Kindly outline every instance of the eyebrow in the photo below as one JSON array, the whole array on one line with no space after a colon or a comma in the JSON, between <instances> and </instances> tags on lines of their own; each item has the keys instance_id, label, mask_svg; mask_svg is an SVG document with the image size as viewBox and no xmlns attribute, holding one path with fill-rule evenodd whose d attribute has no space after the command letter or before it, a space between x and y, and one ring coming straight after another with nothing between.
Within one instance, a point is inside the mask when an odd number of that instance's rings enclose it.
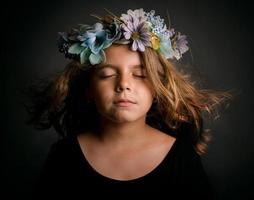
<instances>
[{"instance_id":1,"label":"eyebrow","mask_svg":"<svg viewBox=\"0 0 254 200\"><path fill-rule=\"evenodd\" d=\"M99 65L97 69L100 70L104 69L105 68L111 68L115 69L118 67L116 65L110 64L102 64L100 65ZM130 65L129 67L133 69L139 68L144 69L145 69L143 65L139 64L141 65Z\"/></svg>"}]
</instances>

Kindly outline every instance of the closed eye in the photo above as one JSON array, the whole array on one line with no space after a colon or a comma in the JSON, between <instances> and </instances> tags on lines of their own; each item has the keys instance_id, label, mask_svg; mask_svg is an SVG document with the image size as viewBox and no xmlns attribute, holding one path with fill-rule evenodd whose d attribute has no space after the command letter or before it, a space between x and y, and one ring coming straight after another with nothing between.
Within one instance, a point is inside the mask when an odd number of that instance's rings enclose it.
<instances>
[{"instance_id":1,"label":"closed eye","mask_svg":"<svg viewBox=\"0 0 254 200\"><path fill-rule=\"evenodd\" d=\"M144 79L147 77L143 75L133 75L136 77Z\"/></svg>"},{"instance_id":2,"label":"closed eye","mask_svg":"<svg viewBox=\"0 0 254 200\"><path fill-rule=\"evenodd\" d=\"M104 76L99 76L100 79L104 79L109 78L115 75L102 75Z\"/></svg>"},{"instance_id":3,"label":"closed eye","mask_svg":"<svg viewBox=\"0 0 254 200\"><path fill-rule=\"evenodd\" d=\"M101 79L106 79L117 75L113 74L111 75L102 75L98 77ZM139 78L144 79L148 76L142 75L136 75L135 74L132 76Z\"/></svg>"}]
</instances>

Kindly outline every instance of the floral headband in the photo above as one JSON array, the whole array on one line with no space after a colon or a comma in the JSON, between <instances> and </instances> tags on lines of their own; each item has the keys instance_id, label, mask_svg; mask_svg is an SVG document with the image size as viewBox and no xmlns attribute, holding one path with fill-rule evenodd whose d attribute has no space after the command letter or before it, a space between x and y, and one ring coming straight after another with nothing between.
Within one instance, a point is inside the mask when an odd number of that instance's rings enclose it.
<instances>
[{"instance_id":1,"label":"floral headband","mask_svg":"<svg viewBox=\"0 0 254 200\"><path fill-rule=\"evenodd\" d=\"M93 65L99 64L106 59L104 50L114 43L119 44L130 44L133 51L145 52L145 47L150 47L164 56L168 59L176 58L178 61L182 56L182 54L188 51L186 36L177 32L172 28L167 29L164 19L161 19L160 16L155 16L155 11L145 12L141 9L132 10L128 10L126 14L122 14L120 18L111 13L104 18L96 17L100 20L92 26L80 23L79 28L72 28L70 32L59 32L58 47L60 52L64 53L66 58L77 59L83 64L89 61Z\"/></svg>"}]
</instances>

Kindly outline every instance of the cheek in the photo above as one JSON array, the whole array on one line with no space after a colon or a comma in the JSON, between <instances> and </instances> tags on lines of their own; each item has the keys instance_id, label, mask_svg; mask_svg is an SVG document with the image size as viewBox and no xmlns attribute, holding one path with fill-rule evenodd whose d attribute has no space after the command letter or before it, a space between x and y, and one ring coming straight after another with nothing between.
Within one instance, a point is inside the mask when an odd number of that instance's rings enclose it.
<instances>
[{"instance_id":1,"label":"cheek","mask_svg":"<svg viewBox=\"0 0 254 200\"><path fill-rule=\"evenodd\" d=\"M153 101L153 95L152 90L148 89L150 88L145 87L144 88L139 90L138 94L140 102L142 103L144 107L149 108L150 108L151 105Z\"/></svg>"},{"instance_id":2,"label":"cheek","mask_svg":"<svg viewBox=\"0 0 254 200\"><path fill-rule=\"evenodd\" d=\"M101 107L103 103L104 104L112 101L113 90L111 86L106 84L98 84L100 85L96 85L96 87L94 87L93 95L94 99L97 104L100 104Z\"/></svg>"}]
</instances>

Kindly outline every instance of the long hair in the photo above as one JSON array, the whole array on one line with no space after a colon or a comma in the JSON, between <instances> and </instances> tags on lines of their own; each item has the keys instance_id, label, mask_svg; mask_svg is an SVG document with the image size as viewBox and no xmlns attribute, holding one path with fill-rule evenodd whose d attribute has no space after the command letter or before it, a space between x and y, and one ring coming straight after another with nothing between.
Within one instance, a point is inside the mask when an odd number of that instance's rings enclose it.
<instances>
[{"instance_id":1,"label":"long hair","mask_svg":"<svg viewBox=\"0 0 254 200\"><path fill-rule=\"evenodd\" d=\"M151 49L146 48L145 52L139 53L142 61L147 71L147 74L156 93L155 100L147 114L147 124L164 131L168 134L168 130L175 131L182 136L190 138L198 154L204 154L211 137L209 130L203 128L203 113L205 112L213 116L218 105L233 97L229 92L224 92L202 89L198 88L190 79L188 75L176 69L173 63ZM48 129L53 127L60 136L76 135L87 130L94 130L98 124L98 114L95 104L87 99L85 92L90 82L90 76L93 71L94 67L89 65L82 65L77 61L73 60L66 66L62 72L58 73L49 81L40 81L30 85L25 90L26 95L31 99L30 104L24 104L30 116L26 123L33 126L38 129Z\"/></svg>"},{"instance_id":2,"label":"long hair","mask_svg":"<svg viewBox=\"0 0 254 200\"><path fill-rule=\"evenodd\" d=\"M178 134L190 140L194 145L196 150L200 155L206 153L208 145L212 137L209 129L204 129L204 116L208 116L207 120L212 120L218 117L219 109L218 111L219 105L225 105L233 96L233 91L222 91L205 89L199 88L191 78L190 74L188 74L176 69L175 64L151 49L146 48L145 52L140 54L145 65L152 84L156 92L156 99L155 112L149 114L158 120L154 120L160 123L159 127L163 125L171 130L178 130Z\"/></svg>"}]
</instances>

